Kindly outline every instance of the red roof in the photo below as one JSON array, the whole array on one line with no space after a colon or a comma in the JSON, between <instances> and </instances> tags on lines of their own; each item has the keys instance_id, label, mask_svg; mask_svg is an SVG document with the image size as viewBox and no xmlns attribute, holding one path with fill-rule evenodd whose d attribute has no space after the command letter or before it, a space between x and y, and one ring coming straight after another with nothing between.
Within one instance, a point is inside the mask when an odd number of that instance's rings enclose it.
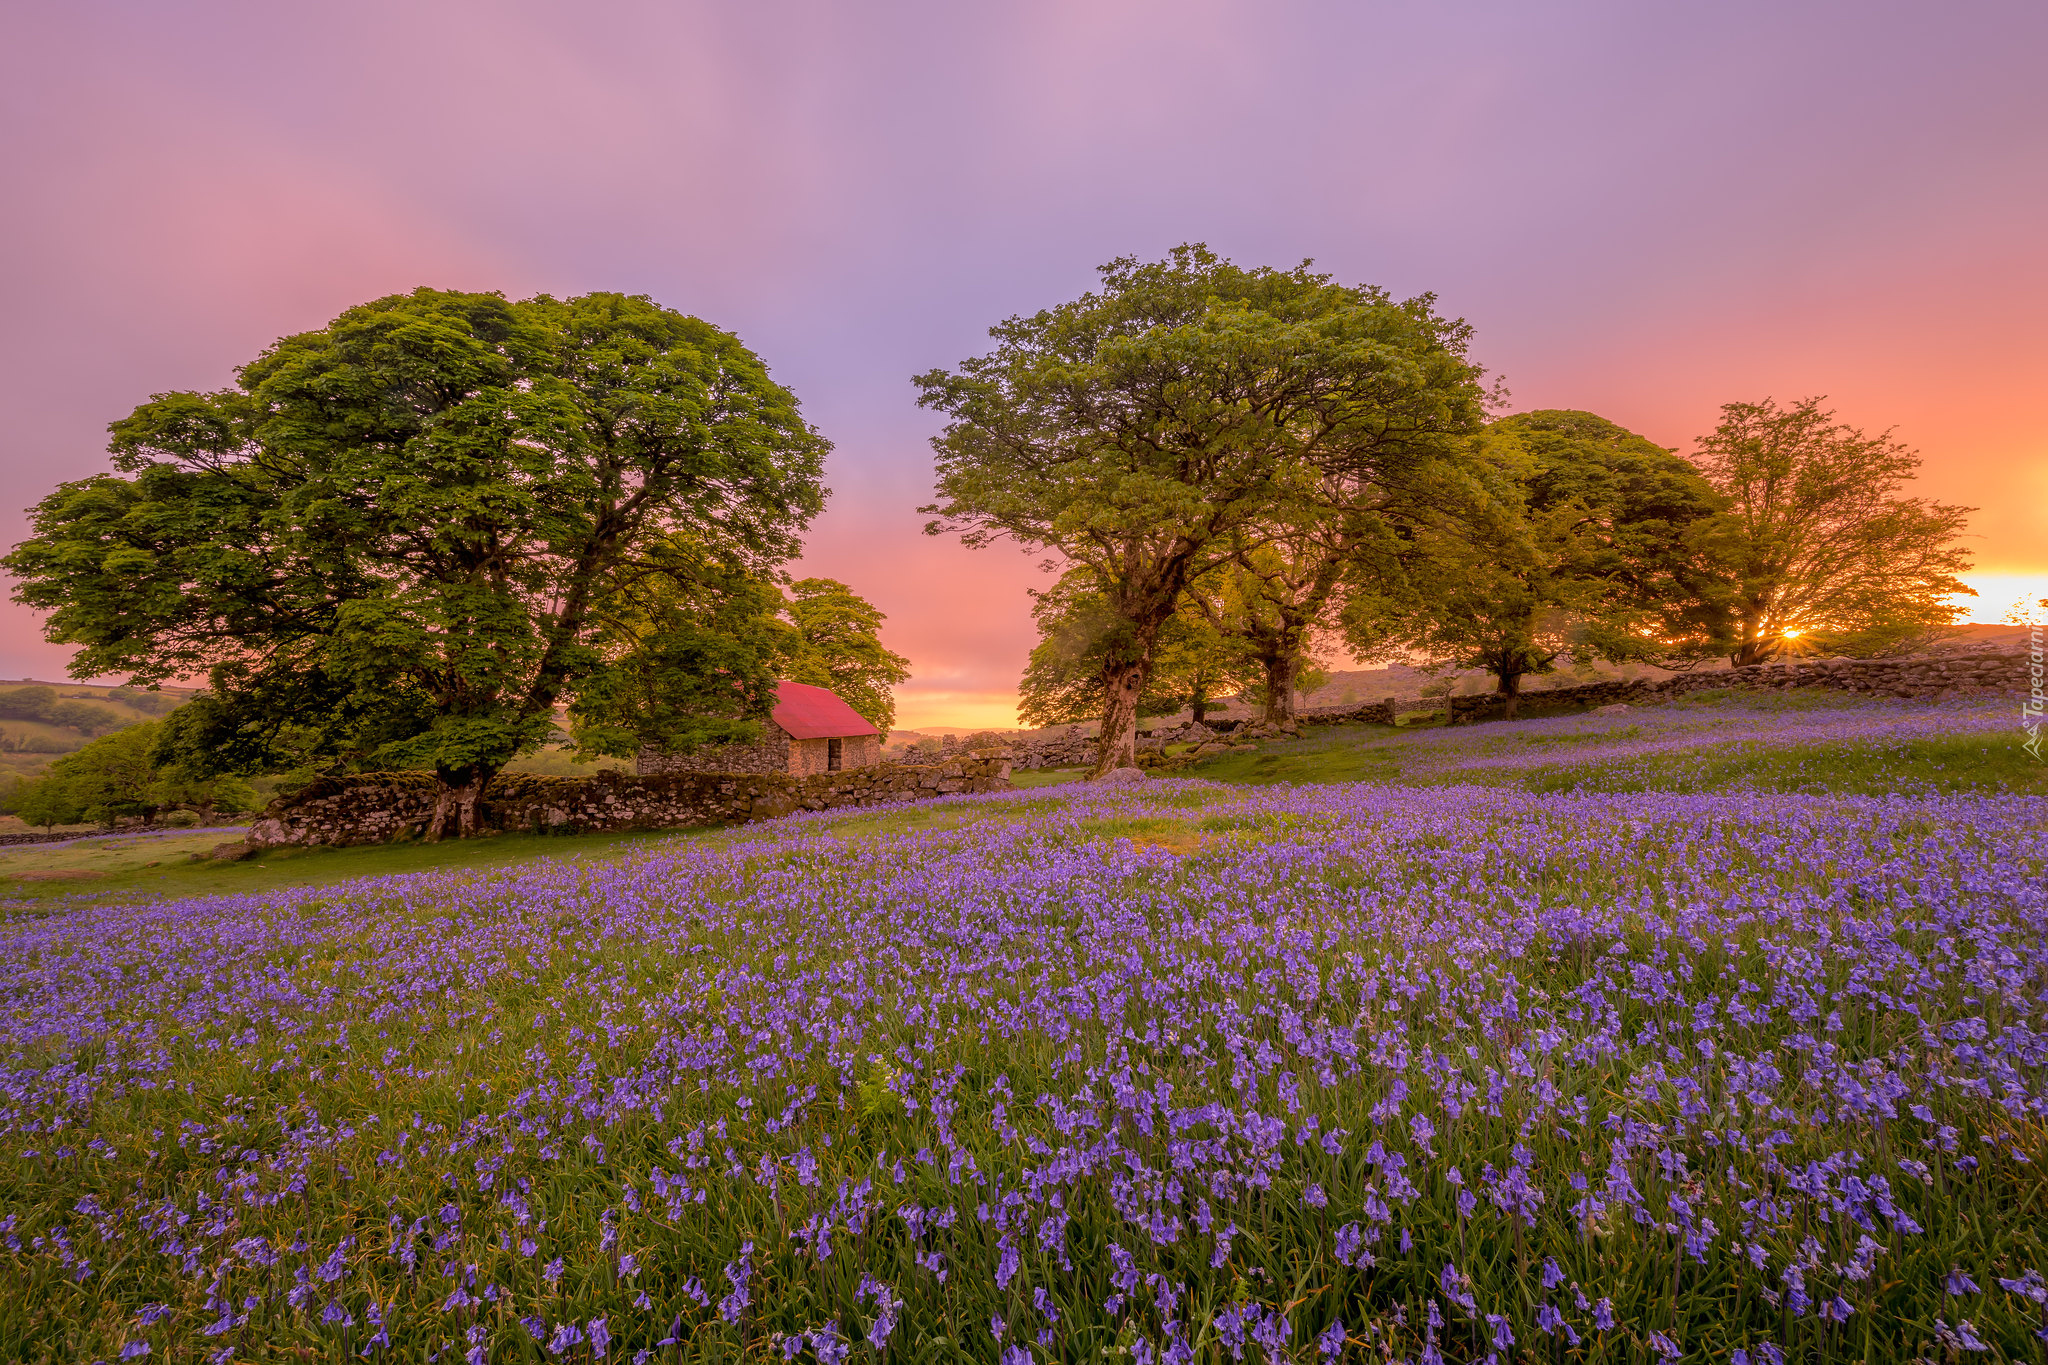
<instances>
[{"instance_id":1,"label":"red roof","mask_svg":"<svg viewBox=\"0 0 2048 1365\"><path fill-rule=\"evenodd\" d=\"M794 738L801 740L822 738L876 735L877 730L835 693L825 688L783 681L777 684L777 703L772 712L773 721Z\"/></svg>"}]
</instances>

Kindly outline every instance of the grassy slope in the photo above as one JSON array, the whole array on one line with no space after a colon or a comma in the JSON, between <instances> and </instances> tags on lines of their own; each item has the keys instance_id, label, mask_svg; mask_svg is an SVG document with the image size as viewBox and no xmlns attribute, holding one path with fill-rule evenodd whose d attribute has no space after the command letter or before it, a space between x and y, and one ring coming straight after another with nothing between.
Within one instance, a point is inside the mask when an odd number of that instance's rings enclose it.
<instances>
[{"instance_id":1,"label":"grassy slope","mask_svg":"<svg viewBox=\"0 0 2048 1365\"><path fill-rule=\"evenodd\" d=\"M1185 775L1233 783L1262 784L1366 781L1422 786L1470 783L1544 791L1810 791L1873 795L1912 790L1983 791L2048 794L2048 766L2026 754L2018 724L2005 736L1966 734L1939 738L1815 743L1719 742L1708 728L1687 748L1620 759L1573 761L1574 748L1656 738L1660 730L1709 722L1732 704L1726 696L1705 694L1683 703L1642 711L1625 724L1591 723L1581 732L1538 731L1510 721L1458 728L1308 727L1300 739L1263 745L1258 752L1219 756L1184 770ZM1866 704L1856 699L1797 694L1739 699L1746 714L1782 712L1813 714L1854 712ZM1554 753L1554 760L1515 767L1458 766L1457 757L1536 757Z\"/></svg>"}]
</instances>

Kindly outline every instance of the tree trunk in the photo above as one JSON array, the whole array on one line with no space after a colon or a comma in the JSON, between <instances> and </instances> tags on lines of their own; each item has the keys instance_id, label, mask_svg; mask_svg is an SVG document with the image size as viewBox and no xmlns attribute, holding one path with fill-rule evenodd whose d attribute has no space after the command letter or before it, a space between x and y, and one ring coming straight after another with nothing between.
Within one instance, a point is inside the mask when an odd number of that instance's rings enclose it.
<instances>
[{"instance_id":1,"label":"tree trunk","mask_svg":"<svg viewBox=\"0 0 2048 1365\"><path fill-rule=\"evenodd\" d=\"M427 842L437 842L452 831L457 838L469 838L478 832L478 805L483 792L493 774L481 766L460 770L436 770L437 789L435 806L425 837Z\"/></svg>"},{"instance_id":2,"label":"tree trunk","mask_svg":"<svg viewBox=\"0 0 2048 1365\"><path fill-rule=\"evenodd\" d=\"M1772 651L1766 641L1749 639L1741 642L1735 654L1731 656L1731 667L1739 668L1761 663L1771 657Z\"/></svg>"},{"instance_id":3,"label":"tree trunk","mask_svg":"<svg viewBox=\"0 0 2048 1365\"><path fill-rule=\"evenodd\" d=\"M1143 663L1111 664L1106 676L1105 708L1098 741L1098 755L1089 777L1099 777L1115 768L1136 766L1136 732L1137 712L1147 670Z\"/></svg>"},{"instance_id":4,"label":"tree trunk","mask_svg":"<svg viewBox=\"0 0 2048 1365\"><path fill-rule=\"evenodd\" d=\"M1504 672L1498 676L1497 695L1504 699L1503 718L1511 720L1516 719L1519 696L1520 673Z\"/></svg>"},{"instance_id":5,"label":"tree trunk","mask_svg":"<svg viewBox=\"0 0 2048 1365\"><path fill-rule=\"evenodd\" d=\"M1291 653L1283 655L1270 655L1261 660L1264 672L1266 692L1264 718L1266 723L1278 726L1292 724L1295 718L1295 683L1297 675L1297 660Z\"/></svg>"},{"instance_id":6,"label":"tree trunk","mask_svg":"<svg viewBox=\"0 0 2048 1365\"><path fill-rule=\"evenodd\" d=\"M1198 681L1193 688L1190 700L1191 719L1194 724L1202 724L1209 706L1206 685Z\"/></svg>"}]
</instances>

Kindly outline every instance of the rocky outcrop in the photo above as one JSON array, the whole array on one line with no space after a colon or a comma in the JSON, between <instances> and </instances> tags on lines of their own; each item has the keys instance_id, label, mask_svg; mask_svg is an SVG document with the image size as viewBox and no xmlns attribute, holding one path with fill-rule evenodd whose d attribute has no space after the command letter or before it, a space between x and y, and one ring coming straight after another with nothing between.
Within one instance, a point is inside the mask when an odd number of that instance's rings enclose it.
<instances>
[{"instance_id":1,"label":"rocky outcrop","mask_svg":"<svg viewBox=\"0 0 2048 1365\"><path fill-rule=\"evenodd\" d=\"M494 831L558 833L667 829L763 819L798 811L854 807L955 793L1009 789L1009 766L999 756L962 757L949 763L915 768L885 764L803 778L769 774L666 774L642 777L607 771L585 779L504 774L487 789L478 815L481 828ZM243 844L226 846L245 854L276 846L347 845L386 842L423 834L434 807L435 784L430 774L405 772L322 778L275 802L257 818Z\"/></svg>"}]
</instances>

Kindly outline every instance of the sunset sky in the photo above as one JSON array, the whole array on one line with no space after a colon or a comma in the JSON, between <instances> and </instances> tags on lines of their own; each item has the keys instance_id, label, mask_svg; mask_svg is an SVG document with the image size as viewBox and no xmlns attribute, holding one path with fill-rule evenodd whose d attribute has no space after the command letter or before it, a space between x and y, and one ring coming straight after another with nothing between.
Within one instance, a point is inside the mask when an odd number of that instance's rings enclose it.
<instances>
[{"instance_id":1,"label":"sunset sky","mask_svg":"<svg viewBox=\"0 0 2048 1365\"><path fill-rule=\"evenodd\" d=\"M0 537L20 539L24 509L61 481L105 468L104 427L155 391L217 387L279 335L320 326L350 304L419 286L567 295L601 288L642 294L735 331L792 387L837 451L803 571L843 578L889 613L886 640L914 662L899 725L1010 725L1037 559L920 535L935 419L915 407L911 374L985 350L990 324L1082 293L1100 262L1199 239L1242 264L1316 263L1344 280L1437 297L1476 328L1476 357L1508 381L1515 408L1589 408L1668 446L1689 447L1727 401L1826 394L1844 421L1896 433L1926 456L1918 492L1972 506L1980 620L1998 620L2023 590L2048 594L2048 5L2006 4L1280 3L560 3L93 3L13 6L0 45L5 305L0 315ZM44 643L34 613L0 608L0 677L61 677L70 650Z\"/></svg>"}]
</instances>

